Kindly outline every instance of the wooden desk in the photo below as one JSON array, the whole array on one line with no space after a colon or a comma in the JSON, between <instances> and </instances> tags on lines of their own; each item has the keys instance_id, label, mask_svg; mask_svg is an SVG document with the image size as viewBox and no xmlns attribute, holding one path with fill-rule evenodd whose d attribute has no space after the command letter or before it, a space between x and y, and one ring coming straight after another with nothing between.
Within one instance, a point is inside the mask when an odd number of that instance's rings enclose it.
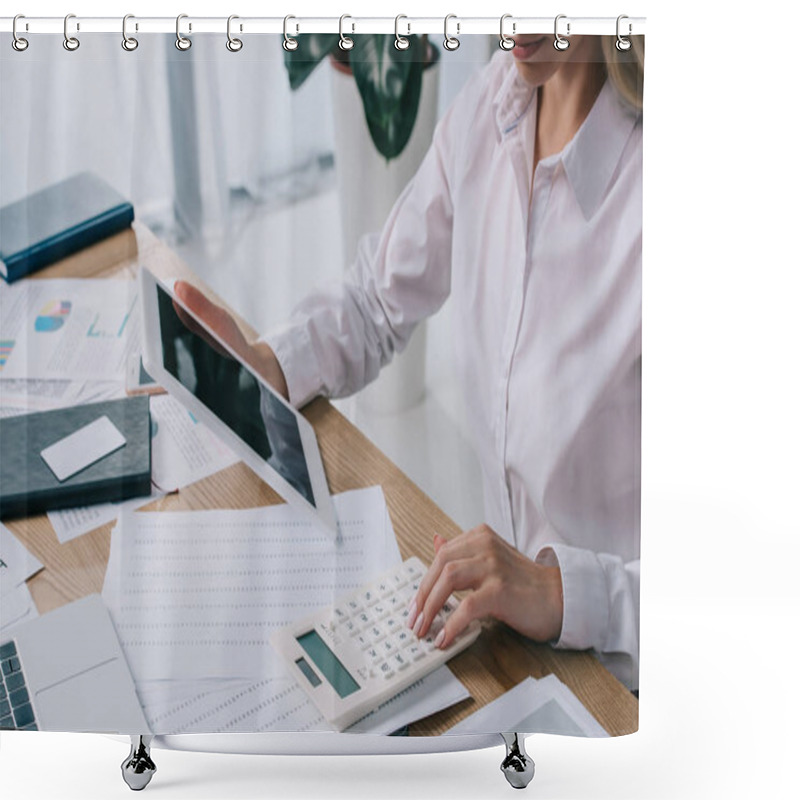
<instances>
[{"instance_id":1,"label":"wooden desk","mask_svg":"<svg viewBox=\"0 0 800 800\"><path fill-rule=\"evenodd\" d=\"M529 676L537 678L553 672L566 684L611 735L629 734L638 728L638 701L589 653L557 651L548 646L532 643L500 623L488 623L476 643L448 663L473 697L411 726L412 735L441 733ZM303 413L315 428L331 493L378 484L382 485L403 558L416 554L427 564L433 559L432 530L450 538L460 530L422 491L326 400L319 398L304 408ZM38 609L42 613L102 588L110 544L111 523L61 546L46 515L6 523L46 567L28 583ZM135 276L140 261L162 277L184 276L201 286L185 264L142 225L133 228L38 273L37 278L74 277ZM147 509L172 510L223 508L250 508L282 502L281 498L240 462L171 496L150 504Z\"/></svg>"}]
</instances>

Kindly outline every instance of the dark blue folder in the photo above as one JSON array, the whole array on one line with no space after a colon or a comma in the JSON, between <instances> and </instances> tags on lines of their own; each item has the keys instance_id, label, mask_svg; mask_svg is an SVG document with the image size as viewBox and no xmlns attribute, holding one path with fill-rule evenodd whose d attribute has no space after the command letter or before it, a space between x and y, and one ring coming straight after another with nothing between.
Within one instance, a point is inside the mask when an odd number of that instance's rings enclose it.
<instances>
[{"instance_id":1,"label":"dark blue folder","mask_svg":"<svg viewBox=\"0 0 800 800\"><path fill-rule=\"evenodd\" d=\"M135 396L0 419L0 519L25 516L50 510L125 500L132 497L149 495L151 491L151 434L148 396ZM63 481L57 479L41 456L42 450L102 416L107 416L127 440L124 446Z\"/></svg>"},{"instance_id":2,"label":"dark blue folder","mask_svg":"<svg viewBox=\"0 0 800 800\"><path fill-rule=\"evenodd\" d=\"M92 173L84 172L32 194L16 202L0 208L0 274L10 283L130 226L134 217L133 206L103 180Z\"/></svg>"}]
</instances>

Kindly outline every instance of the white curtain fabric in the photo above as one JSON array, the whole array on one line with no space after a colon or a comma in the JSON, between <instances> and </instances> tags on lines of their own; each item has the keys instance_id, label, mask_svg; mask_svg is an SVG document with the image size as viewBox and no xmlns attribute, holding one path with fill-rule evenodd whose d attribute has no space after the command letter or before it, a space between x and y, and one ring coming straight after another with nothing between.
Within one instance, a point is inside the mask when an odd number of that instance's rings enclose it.
<instances>
[{"instance_id":1,"label":"white curtain fabric","mask_svg":"<svg viewBox=\"0 0 800 800\"><path fill-rule=\"evenodd\" d=\"M290 194L297 173L313 178L321 157L334 150L333 118L327 64L318 69L294 95L288 85L279 36L249 37L240 53L228 53L223 35L196 36L189 51L178 52L172 34L139 36L139 49L129 53L121 51L119 35L83 35L78 51L65 52L60 36L37 36L24 54L4 47L0 56L0 97L3 117L0 126L0 206L82 170L95 170L132 201L141 219L171 220L174 213L190 235L217 235L227 224L230 189L243 189L260 201ZM482 38L443 60L440 108L447 105L468 75L464 63L484 63L486 40Z\"/></svg>"}]
</instances>

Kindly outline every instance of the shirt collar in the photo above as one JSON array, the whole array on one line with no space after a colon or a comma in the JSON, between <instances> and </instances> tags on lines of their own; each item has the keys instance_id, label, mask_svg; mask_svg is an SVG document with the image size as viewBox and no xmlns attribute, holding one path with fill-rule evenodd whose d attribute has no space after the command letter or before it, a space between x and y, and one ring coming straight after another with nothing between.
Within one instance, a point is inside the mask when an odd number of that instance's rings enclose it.
<instances>
[{"instance_id":1,"label":"shirt collar","mask_svg":"<svg viewBox=\"0 0 800 800\"><path fill-rule=\"evenodd\" d=\"M585 218L591 218L599 206L613 176L630 135L640 116L621 99L610 80L606 81L592 108L576 134L556 158L562 161L565 171ZM494 101L495 118L499 135L501 139L513 131L531 110L535 113L536 90L527 84L512 63L508 74L503 81Z\"/></svg>"}]
</instances>

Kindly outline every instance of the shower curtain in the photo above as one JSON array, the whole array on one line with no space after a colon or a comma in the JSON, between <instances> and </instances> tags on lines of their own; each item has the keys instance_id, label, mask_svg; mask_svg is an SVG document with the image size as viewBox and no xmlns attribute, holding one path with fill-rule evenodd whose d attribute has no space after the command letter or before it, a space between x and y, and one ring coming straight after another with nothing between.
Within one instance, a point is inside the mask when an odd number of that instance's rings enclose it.
<instances>
[{"instance_id":1,"label":"shower curtain","mask_svg":"<svg viewBox=\"0 0 800 800\"><path fill-rule=\"evenodd\" d=\"M340 34L245 35L231 19L224 33L137 34L132 18L124 34L29 35L26 48L2 44L0 147L0 383L3 563L0 643L25 642L47 617L91 594L99 595L150 733L333 731L419 736L510 731L590 736L620 735L638 728L641 365L643 37L526 35L464 36ZM56 725L19 680L0 698L0 729L97 730L80 715ZM35 679L37 655L3 656L4 675ZM113 449L83 431L102 417L124 440ZM65 442L66 478L48 460L48 449ZM148 454L133 480L133 450ZM310 487L318 456L323 484ZM325 503L335 524L320 519Z\"/></svg>"}]
</instances>

